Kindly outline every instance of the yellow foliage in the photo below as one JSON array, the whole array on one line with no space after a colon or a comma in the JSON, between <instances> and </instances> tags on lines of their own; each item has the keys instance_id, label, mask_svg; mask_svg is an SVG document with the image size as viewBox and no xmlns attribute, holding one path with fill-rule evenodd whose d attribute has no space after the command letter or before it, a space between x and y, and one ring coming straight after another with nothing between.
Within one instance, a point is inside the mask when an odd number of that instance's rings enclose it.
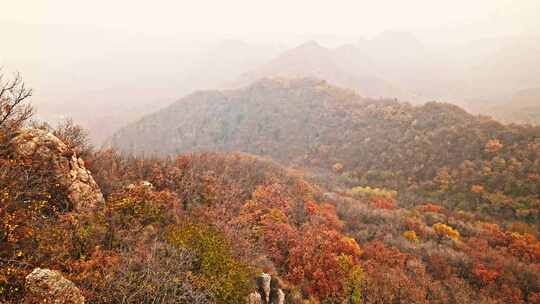
<instances>
[{"instance_id":1,"label":"yellow foliage","mask_svg":"<svg viewBox=\"0 0 540 304\"><path fill-rule=\"evenodd\" d=\"M276 208L273 208L269 210L269 213L263 216L263 220L267 218L272 220L275 222L279 222L283 223L287 222L287 218L286 214L282 211Z\"/></svg>"},{"instance_id":2,"label":"yellow foliage","mask_svg":"<svg viewBox=\"0 0 540 304\"><path fill-rule=\"evenodd\" d=\"M420 242L419 241L419 239L415 231L410 230L403 232L403 237L404 237L411 242L416 243Z\"/></svg>"},{"instance_id":3,"label":"yellow foliage","mask_svg":"<svg viewBox=\"0 0 540 304\"><path fill-rule=\"evenodd\" d=\"M441 223L437 223L432 226L435 231L440 237L444 237L446 236L451 238L455 240L458 240L460 236L459 232L455 229L445 224Z\"/></svg>"},{"instance_id":4,"label":"yellow foliage","mask_svg":"<svg viewBox=\"0 0 540 304\"><path fill-rule=\"evenodd\" d=\"M211 290L218 303L239 303L243 302L249 291L253 288L251 279L254 275L253 270L248 266L236 260L231 251L228 243L222 234L216 229L207 225L193 224L187 224L181 227L175 227L171 229L168 235L169 242L175 246L184 248L194 253L197 260L197 282L201 288Z\"/></svg>"},{"instance_id":5,"label":"yellow foliage","mask_svg":"<svg viewBox=\"0 0 540 304\"><path fill-rule=\"evenodd\" d=\"M374 188L368 187L370 186L364 187L359 186L351 189L351 192L355 195L365 196L372 197L381 197L390 199L394 199L397 195L397 191L393 190Z\"/></svg>"},{"instance_id":6,"label":"yellow foliage","mask_svg":"<svg viewBox=\"0 0 540 304\"><path fill-rule=\"evenodd\" d=\"M362 290L365 284L365 280L366 280L364 272L360 265L354 263L352 257L348 255L340 255L338 258L341 270L344 273L343 290L347 303L360 304L362 299Z\"/></svg>"}]
</instances>

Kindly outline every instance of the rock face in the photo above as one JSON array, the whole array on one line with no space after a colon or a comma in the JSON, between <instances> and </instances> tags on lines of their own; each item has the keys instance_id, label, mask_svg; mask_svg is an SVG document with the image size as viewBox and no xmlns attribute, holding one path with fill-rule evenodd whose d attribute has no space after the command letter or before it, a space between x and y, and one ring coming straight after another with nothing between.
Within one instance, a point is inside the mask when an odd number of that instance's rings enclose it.
<instances>
[{"instance_id":1,"label":"rock face","mask_svg":"<svg viewBox=\"0 0 540 304\"><path fill-rule=\"evenodd\" d=\"M280 288L278 280L270 275L266 273L262 273L256 280L257 286L257 290L249 294L246 302L249 304L285 304L285 294Z\"/></svg>"},{"instance_id":2,"label":"rock face","mask_svg":"<svg viewBox=\"0 0 540 304\"><path fill-rule=\"evenodd\" d=\"M268 303L270 302L271 282L272 277L269 274L263 273L257 278L257 285L260 293L265 302L263 303Z\"/></svg>"},{"instance_id":3,"label":"rock face","mask_svg":"<svg viewBox=\"0 0 540 304\"><path fill-rule=\"evenodd\" d=\"M279 304L284 304L285 302L285 294L281 289L277 289L277 297L274 303Z\"/></svg>"},{"instance_id":4,"label":"rock face","mask_svg":"<svg viewBox=\"0 0 540 304\"><path fill-rule=\"evenodd\" d=\"M91 208L104 200L101 191L88 170L85 168L83 160L76 155L70 148L54 135L46 131L35 129L26 129L21 131L18 135L11 140L10 145L15 154L15 157L22 157L42 166L46 166L46 168L50 173L55 183L59 184L62 188L67 189L67 197L75 209Z\"/></svg>"},{"instance_id":5,"label":"rock face","mask_svg":"<svg viewBox=\"0 0 540 304\"><path fill-rule=\"evenodd\" d=\"M58 272L47 269L36 268L26 277L27 303L40 303L63 304L84 304L85 300L80 290L70 281L66 279Z\"/></svg>"}]
</instances>

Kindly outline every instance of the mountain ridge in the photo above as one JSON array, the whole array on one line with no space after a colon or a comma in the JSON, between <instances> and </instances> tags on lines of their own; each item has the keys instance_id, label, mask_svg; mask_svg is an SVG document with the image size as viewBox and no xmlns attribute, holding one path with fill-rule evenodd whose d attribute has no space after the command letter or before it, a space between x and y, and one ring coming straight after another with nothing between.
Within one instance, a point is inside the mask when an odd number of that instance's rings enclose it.
<instances>
[{"instance_id":1,"label":"mountain ridge","mask_svg":"<svg viewBox=\"0 0 540 304\"><path fill-rule=\"evenodd\" d=\"M283 163L307 166L321 166L328 169L335 163L341 163L350 171L388 170L399 171L421 179L434 177L437 169L445 166L456 167L467 158L478 159L487 141L494 138L504 137L522 141L538 133L532 129L520 135L521 126L512 127L504 125L488 117L476 116L453 104L430 102L418 107L391 99L371 99L362 97L352 90L334 86L325 81L312 78L265 78L242 89L219 91L200 91L187 96L168 107L122 129L111 138L109 145L124 152L140 155L156 155L165 156L183 153L204 151L243 152L271 157ZM378 159L373 164L367 159Z\"/></svg>"}]
</instances>

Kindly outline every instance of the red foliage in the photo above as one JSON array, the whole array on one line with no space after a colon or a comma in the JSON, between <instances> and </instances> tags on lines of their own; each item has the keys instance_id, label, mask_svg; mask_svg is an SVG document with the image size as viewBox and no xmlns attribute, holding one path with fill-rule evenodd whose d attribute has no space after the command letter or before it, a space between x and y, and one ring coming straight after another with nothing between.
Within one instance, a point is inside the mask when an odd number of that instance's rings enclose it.
<instances>
[{"instance_id":1,"label":"red foliage","mask_svg":"<svg viewBox=\"0 0 540 304\"><path fill-rule=\"evenodd\" d=\"M242 209L240 217L242 222L248 225L249 230L255 232L254 237L261 241L267 255L275 264L284 277L291 283L300 287L306 292L321 299L343 293L345 274L340 263L340 257L345 256L349 257L353 263L358 264L361 251L357 243L352 239L344 237L340 231L342 224L337 218L334 206L327 204L316 204L311 199L303 200L290 196L284 185L278 184L273 184L261 187L254 192L252 200L246 203Z\"/></svg>"},{"instance_id":2,"label":"red foliage","mask_svg":"<svg viewBox=\"0 0 540 304\"><path fill-rule=\"evenodd\" d=\"M301 231L302 236L300 242L295 246L291 248L288 257L288 270L285 277L292 283L302 287L304 291L310 294L316 295L321 298L329 297L341 293L343 288L344 270L340 267L339 258L341 255L352 257L353 262L357 263L361 253L360 249L354 240L345 238L339 232L332 230L321 230L319 226L307 225Z\"/></svg>"},{"instance_id":3,"label":"red foliage","mask_svg":"<svg viewBox=\"0 0 540 304\"><path fill-rule=\"evenodd\" d=\"M396 208L396 204L394 199L390 198L378 197L373 197L372 196L371 201L372 206L378 209L381 209L392 210Z\"/></svg>"},{"instance_id":4,"label":"red foliage","mask_svg":"<svg viewBox=\"0 0 540 304\"><path fill-rule=\"evenodd\" d=\"M387 248L380 240L375 242L371 242L364 245L364 251L362 257L363 260L367 261L367 263L374 263L391 267L395 267L404 268L408 258L411 256L398 250L397 248L393 247Z\"/></svg>"},{"instance_id":5,"label":"red foliage","mask_svg":"<svg viewBox=\"0 0 540 304\"><path fill-rule=\"evenodd\" d=\"M490 269L482 263L479 263L474 266L472 272L479 281L481 284L485 285L489 284L493 282L498 278L500 277L501 273L499 270L494 269Z\"/></svg>"},{"instance_id":6,"label":"red foliage","mask_svg":"<svg viewBox=\"0 0 540 304\"><path fill-rule=\"evenodd\" d=\"M528 303L535 304L540 304L540 292L532 292L527 296Z\"/></svg>"},{"instance_id":7,"label":"red foliage","mask_svg":"<svg viewBox=\"0 0 540 304\"><path fill-rule=\"evenodd\" d=\"M432 254L427 257L427 265L430 272L436 279L441 280L446 280L452 277L455 273L455 269L449 263L448 258L440 254Z\"/></svg>"}]
</instances>

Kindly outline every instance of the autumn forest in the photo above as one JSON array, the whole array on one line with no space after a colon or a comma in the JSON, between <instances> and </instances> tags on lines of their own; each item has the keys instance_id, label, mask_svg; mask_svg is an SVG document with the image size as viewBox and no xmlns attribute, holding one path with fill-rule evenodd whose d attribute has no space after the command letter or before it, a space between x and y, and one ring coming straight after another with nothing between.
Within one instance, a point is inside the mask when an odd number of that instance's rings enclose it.
<instances>
[{"instance_id":1,"label":"autumn forest","mask_svg":"<svg viewBox=\"0 0 540 304\"><path fill-rule=\"evenodd\" d=\"M68 0L60 8L50 3L27 18L44 18L41 25L14 12L12 19L0 17L0 35L11 42L0 46L0 303L51 304L117 303L172 304L510 304L540 303L540 41L534 4L494 1L485 7L467 1L448 4L393 3L398 15L377 4L319 5L315 3L270 5L261 10L247 3L200 5L159 4L154 9L125 1L124 5L97 2L81 10ZM231 40L210 46L206 39L247 32L253 30L250 43ZM445 19L447 15L464 16L471 19ZM313 30L328 34L299 34ZM385 28L410 29L412 33ZM418 13L428 9L432 17Z\"/></svg>"}]
</instances>

